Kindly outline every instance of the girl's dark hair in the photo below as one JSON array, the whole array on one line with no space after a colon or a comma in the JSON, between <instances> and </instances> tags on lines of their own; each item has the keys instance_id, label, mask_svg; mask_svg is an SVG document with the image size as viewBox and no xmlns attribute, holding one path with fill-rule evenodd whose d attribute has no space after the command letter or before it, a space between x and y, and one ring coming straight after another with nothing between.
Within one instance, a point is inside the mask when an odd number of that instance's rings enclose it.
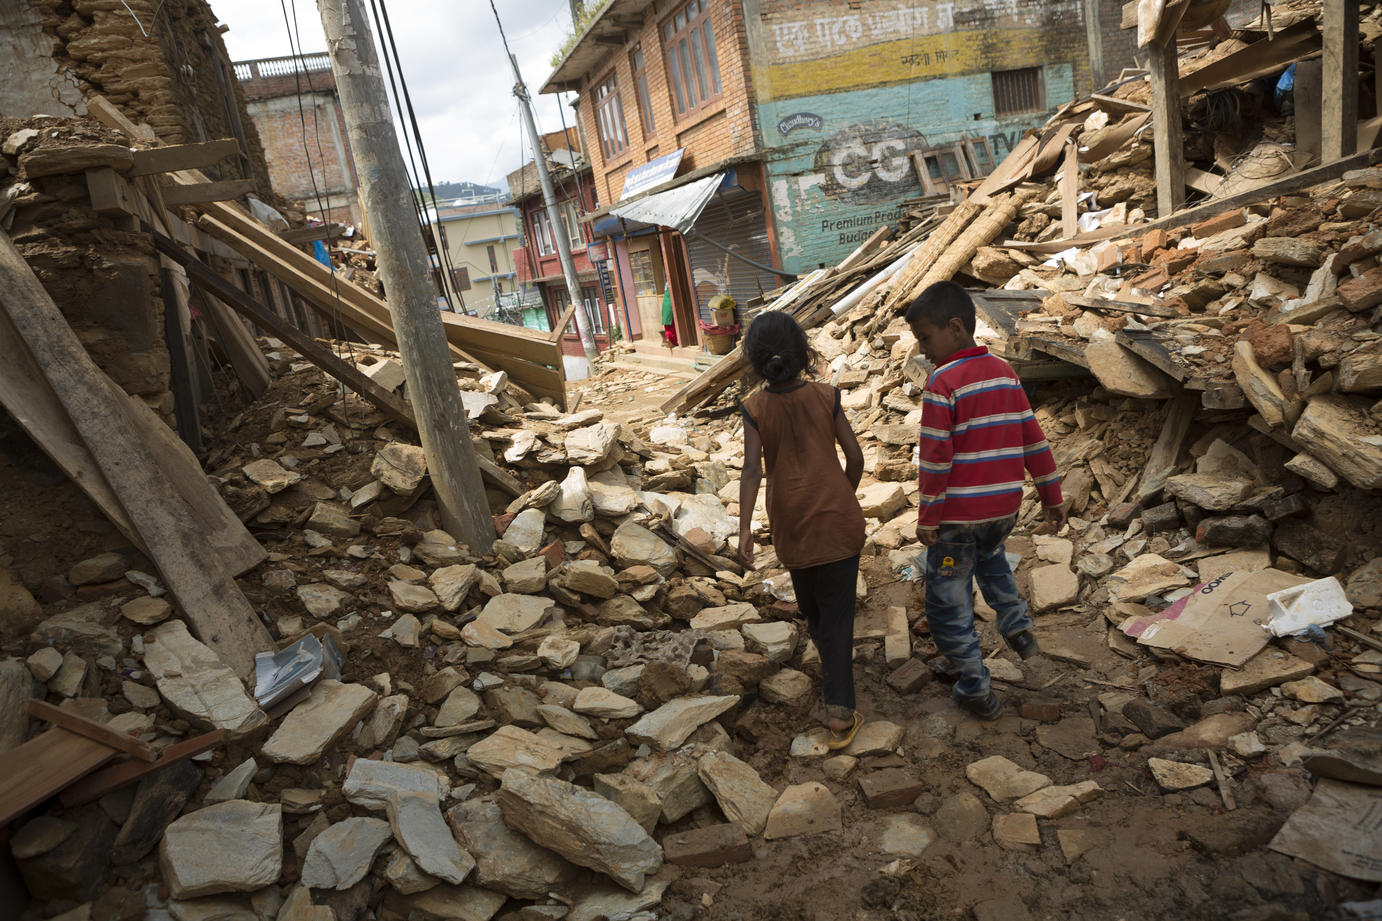
<instances>
[{"instance_id":1,"label":"girl's dark hair","mask_svg":"<svg viewBox=\"0 0 1382 921\"><path fill-rule=\"evenodd\" d=\"M811 362L814 355L803 330L793 317L783 311L767 311L754 319L745 338L744 351L756 374L771 384L785 383L801 375Z\"/></svg>"}]
</instances>

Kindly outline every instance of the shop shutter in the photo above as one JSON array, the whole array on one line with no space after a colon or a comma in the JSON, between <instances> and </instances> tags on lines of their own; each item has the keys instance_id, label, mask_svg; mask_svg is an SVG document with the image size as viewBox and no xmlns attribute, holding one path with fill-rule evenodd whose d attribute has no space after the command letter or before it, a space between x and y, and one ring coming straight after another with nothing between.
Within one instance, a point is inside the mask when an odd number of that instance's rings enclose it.
<instances>
[{"instance_id":1,"label":"shop shutter","mask_svg":"<svg viewBox=\"0 0 1382 921\"><path fill-rule=\"evenodd\" d=\"M707 303L717 294L730 294L740 306L763 292L770 291L783 284L779 276L759 270L701 239L702 234L748 259L763 265L773 265L762 198L759 193L740 190L725 190L712 198L694 225L691 233L686 239L699 316L707 324L711 319Z\"/></svg>"}]
</instances>

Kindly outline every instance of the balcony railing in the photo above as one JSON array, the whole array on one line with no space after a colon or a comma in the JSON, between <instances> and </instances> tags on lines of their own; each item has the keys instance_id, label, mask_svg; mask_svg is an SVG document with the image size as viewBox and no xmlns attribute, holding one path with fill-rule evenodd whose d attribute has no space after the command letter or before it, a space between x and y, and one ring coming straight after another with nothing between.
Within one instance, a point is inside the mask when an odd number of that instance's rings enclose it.
<instances>
[{"instance_id":1,"label":"balcony railing","mask_svg":"<svg viewBox=\"0 0 1382 921\"><path fill-rule=\"evenodd\" d=\"M238 62L233 65L236 80L245 81L258 77L271 77L289 75L296 73L310 73L330 70L331 66L329 55L325 52L298 56L287 56Z\"/></svg>"}]
</instances>

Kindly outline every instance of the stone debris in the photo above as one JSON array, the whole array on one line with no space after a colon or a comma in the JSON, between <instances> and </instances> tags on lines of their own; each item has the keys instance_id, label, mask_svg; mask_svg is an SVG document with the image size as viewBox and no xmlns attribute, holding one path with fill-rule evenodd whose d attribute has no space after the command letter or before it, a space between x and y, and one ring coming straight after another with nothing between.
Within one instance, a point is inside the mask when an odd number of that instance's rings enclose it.
<instances>
[{"instance_id":1,"label":"stone debris","mask_svg":"<svg viewBox=\"0 0 1382 921\"><path fill-rule=\"evenodd\" d=\"M560 854L571 862L603 873L632 892L640 891L647 876L657 872L663 862L662 849L625 811L611 801L570 783L512 768L503 773L498 800L505 822L535 842Z\"/></svg>"},{"instance_id":2,"label":"stone debris","mask_svg":"<svg viewBox=\"0 0 1382 921\"><path fill-rule=\"evenodd\" d=\"M282 865L282 815L280 806L232 800L207 807L180 817L166 828L159 852L160 871L174 898L181 899L235 892L252 892L277 881Z\"/></svg>"},{"instance_id":3,"label":"stone debris","mask_svg":"<svg viewBox=\"0 0 1382 921\"><path fill-rule=\"evenodd\" d=\"M1369 720L1382 695L1382 652L1333 627L1320 638L1274 639L1240 668L1220 668L1121 634L1118 624L1165 610L1199 585L1266 569L1338 579L1354 612L1341 626L1377 637L1382 594L1375 491L1382 487L1376 246L1359 196L1377 189L1350 179L1222 214L1196 227L1143 232L1047 260L1015 247L989 246L964 270L1007 291L980 300L981 341L1025 373L1036 353L1080 355L1092 377L1032 383L1033 410L1054 449L1071 518L1060 534L1035 534L1040 500L1027 488L1007 548L1044 655L1019 663L997 632L996 611L976 596L981 646L1009 715L985 727L951 709L948 676L922 614L913 459L928 368L909 330L885 308L847 312L808 332L866 453L859 498L868 522L859 580L855 667L866 721L849 747L832 753L819 726L820 658L773 547L764 507L738 508L742 424L734 414L669 417L637 402L668 382L599 361L594 376L573 386L588 408L567 414L500 375L459 379L478 453L518 483L486 482L499 540L484 553L446 532L428 487L425 455L407 430L340 391L281 343L271 345L276 406L243 414L209 451L207 474L272 555L240 584L282 649L310 633L342 650L342 674L317 678L299 697L261 712L245 683L192 634L136 549L105 538L87 542L35 579L31 560L0 558L0 619L24 625L0 661L0 752L42 729L21 711L30 694L66 705L164 748L206 728L227 729L226 751L77 811L41 810L15 827L10 849L41 910L118 916L95 900L135 878L168 886L170 917L311 921L363 917L528 921L718 917L722 882L676 873L749 862L765 841L813 835L802 847L869 863L865 909L883 909L888 888L935 843L1026 851L1032 860L1074 864L1107 843L1101 826L1138 790L1196 847L1193 878L1248 878L1247 905L1276 896L1260 853L1213 845L1200 820L1235 796L1240 808L1212 816L1227 837L1246 833L1248 814L1299 807L1311 790L1302 770L1373 770L1326 747ZM1147 208L1141 165L1086 163L1078 174L1114 223ZM1051 241L1060 198L1022 204L1011 239ZM397 354L357 342L373 378L388 390L407 385ZM734 560L741 520L756 534L756 570ZM998 899L953 906L980 917L1017 908ZM1097 796L1099 828L1063 827ZM942 755L963 749L968 790ZM1224 780L1199 761L1219 758Z\"/></svg>"}]
</instances>

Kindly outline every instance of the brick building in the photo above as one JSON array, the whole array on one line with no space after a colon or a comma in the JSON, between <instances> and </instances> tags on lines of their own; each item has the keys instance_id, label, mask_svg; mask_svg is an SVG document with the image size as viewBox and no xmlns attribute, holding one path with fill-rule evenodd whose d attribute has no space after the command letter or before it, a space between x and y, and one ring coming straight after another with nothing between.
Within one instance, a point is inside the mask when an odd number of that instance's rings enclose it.
<instances>
[{"instance_id":1,"label":"brick building","mask_svg":"<svg viewBox=\"0 0 1382 921\"><path fill-rule=\"evenodd\" d=\"M687 344L710 296L723 290L739 298L843 257L881 225L892 222L903 199L944 188L948 177L983 174L1006 155L1024 131L1042 123L1058 105L1091 91L1131 62L1132 43L1120 28L1121 4L1114 0L972 0L963 2L855 0L847 5L821 0L612 0L587 26L544 85L542 92L579 92L579 121L588 139L599 207L591 211L595 231L613 240L619 285L634 291L645 330L656 327L664 284L673 292L678 339ZM658 219L658 197L693 197L687 188L714 175L720 182L680 234ZM624 217L641 199L654 199L640 225ZM913 154L925 167L925 188Z\"/></svg>"},{"instance_id":2,"label":"brick building","mask_svg":"<svg viewBox=\"0 0 1382 921\"><path fill-rule=\"evenodd\" d=\"M544 328L551 330L570 306L570 297L556 247L554 232L566 234L580 285L583 309L599 350L607 348L615 331L642 334L636 307L619 301L610 277L610 247L602 241L595 244L589 222L582 217L597 209L592 166L582 153L575 128L543 135L542 141L561 216L561 228L552 228L535 163L530 161L506 177L514 207L518 210L521 233L520 244L512 251L520 285L540 298ZM584 354L574 322L566 326L563 338L564 353L576 356ZM592 260L591 251L603 258Z\"/></svg>"},{"instance_id":3,"label":"brick building","mask_svg":"<svg viewBox=\"0 0 1382 921\"><path fill-rule=\"evenodd\" d=\"M309 216L322 217L321 208L325 208L325 219L358 226L363 218L355 190L357 182L343 115L328 54L324 53L236 62L233 69L246 101L246 107L262 143L273 190L286 199L303 202Z\"/></svg>"},{"instance_id":4,"label":"brick building","mask_svg":"<svg viewBox=\"0 0 1382 921\"><path fill-rule=\"evenodd\" d=\"M771 270L777 261L761 147L756 138L749 45L742 5L721 0L682 0L678 3L614 0L591 23L543 86L542 92L579 91L578 120L589 151L598 206L590 212L594 234L609 239L617 283L630 308L631 337L635 346L661 348L663 341L662 303L665 290L671 293L674 317L671 331L679 348L693 350L700 343L699 321L709 320L708 301L717 293L729 293L742 300L780 285L786 277ZM618 212L640 204L637 218Z\"/></svg>"}]
</instances>

